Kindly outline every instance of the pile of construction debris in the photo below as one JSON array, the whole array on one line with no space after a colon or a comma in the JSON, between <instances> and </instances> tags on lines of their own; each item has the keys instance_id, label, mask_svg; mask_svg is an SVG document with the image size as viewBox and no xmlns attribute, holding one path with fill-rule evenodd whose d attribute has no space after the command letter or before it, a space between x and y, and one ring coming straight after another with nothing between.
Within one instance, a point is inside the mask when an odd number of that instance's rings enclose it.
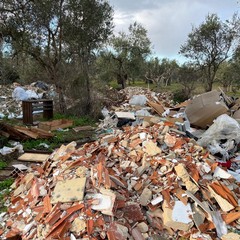
<instances>
[{"instance_id":1,"label":"pile of construction debris","mask_svg":"<svg viewBox=\"0 0 240 240\"><path fill-rule=\"evenodd\" d=\"M56 98L57 94L55 89L53 85L49 85L43 82L39 81L31 84L22 86L18 83L15 83L7 85L0 85L0 119L5 117L12 118L21 118L22 116L22 100L35 99L47 98L51 99Z\"/></svg>"},{"instance_id":2,"label":"pile of construction debris","mask_svg":"<svg viewBox=\"0 0 240 240\"><path fill-rule=\"evenodd\" d=\"M190 108L196 110L197 105L193 106L198 97L190 102L174 106L169 101L167 106L161 100L161 95L150 93L133 94L121 106L110 109L105 109L105 120L99 125L108 131L99 136L98 140L92 143L88 143L79 148L73 142L56 150L45 160L41 166L34 166L28 170L26 174L21 174L13 184L11 196L6 202L9 211L0 215L1 222L0 233L2 239L102 239L117 240L132 239L136 240L147 239L177 239L181 237L193 240L226 239L239 239L240 223L240 183L238 167L228 169L219 165L230 161L237 164L238 158L238 135L234 138L229 132L234 131L236 135L240 132L238 122L226 114L233 107L237 108L236 103L231 102L226 103L226 96L218 92L217 99L200 101L202 112L196 111L198 115L198 121L192 121ZM211 135L211 139L203 140L205 136L196 134L200 121L203 133L207 126L213 125L208 130L218 135ZM221 147L221 156L215 151L213 156L206 148L201 146L189 135L213 148ZM205 108L215 105L205 121L199 118L205 118ZM218 106L225 110L217 110Z\"/></svg>"}]
</instances>

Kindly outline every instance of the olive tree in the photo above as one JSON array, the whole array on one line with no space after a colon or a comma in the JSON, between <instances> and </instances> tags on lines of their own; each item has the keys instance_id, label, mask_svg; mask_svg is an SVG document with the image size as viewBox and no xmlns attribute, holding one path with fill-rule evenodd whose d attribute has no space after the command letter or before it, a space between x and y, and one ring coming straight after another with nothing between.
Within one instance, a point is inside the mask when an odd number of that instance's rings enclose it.
<instances>
[{"instance_id":1,"label":"olive tree","mask_svg":"<svg viewBox=\"0 0 240 240\"><path fill-rule=\"evenodd\" d=\"M23 53L28 55L37 62L42 69L47 72L50 80L57 88L59 95L59 107L62 113L66 108L63 94L67 85L72 84L71 79L69 79L69 67L74 61L74 67L78 61L78 65L81 70L79 74L84 75L85 80L84 83L87 101L88 105L90 102L90 92L88 72L89 57L98 46L107 39L112 30L112 9L107 1L99 0L43 0L39 1L19 0L2 0L0 3L0 35L4 46L7 46L13 57Z\"/></svg>"},{"instance_id":2,"label":"olive tree","mask_svg":"<svg viewBox=\"0 0 240 240\"><path fill-rule=\"evenodd\" d=\"M193 63L201 70L204 76L205 82L205 91L211 91L218 70L220 65L227 59L231 56L235 41L238 36L238 30L239 20L235 14L232 19L228 21L223 21L215 14L209 14L206 18L204 22L198 27L193 27L191 33L189 33L186 43L182 45L180 49L180 53L187 58Z\"/></svg>"}]
</instances>

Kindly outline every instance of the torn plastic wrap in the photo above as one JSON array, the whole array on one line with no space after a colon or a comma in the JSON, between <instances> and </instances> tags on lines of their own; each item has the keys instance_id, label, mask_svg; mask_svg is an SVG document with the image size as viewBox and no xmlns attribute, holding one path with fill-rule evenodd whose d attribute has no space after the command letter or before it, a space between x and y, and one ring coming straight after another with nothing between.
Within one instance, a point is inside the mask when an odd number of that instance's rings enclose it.
<instances>
[{"instance_id":1,"label":"torn plastic wrap","mask_svg":"<svg viewBox=\"0 0 240 240\"><path fill-rule=\"evenodd\" d=\"M227 160L231 157L232 157L236 150L237 150L237 146L240 141L240 127L237 121L234 119L225 114L224 114L220 116L214 121L214 122L205 132L198 141L197 143L203 147L207 147L209 151L213 154L219 154L222 156L222 160L226 161Z\"/></svg>"},{"instance_id":2,"label":"torn plastic wrap","mask_svg":"<svg viewBox=\"0 0 240 240\"><path fill-rule=\"evenodd\" d=\"M132 105L137 105L144 106L146 104L147 100L146 96L144 95L133 95L131 99L129 100L129 104Z\"/></svg>"}]
</instances>

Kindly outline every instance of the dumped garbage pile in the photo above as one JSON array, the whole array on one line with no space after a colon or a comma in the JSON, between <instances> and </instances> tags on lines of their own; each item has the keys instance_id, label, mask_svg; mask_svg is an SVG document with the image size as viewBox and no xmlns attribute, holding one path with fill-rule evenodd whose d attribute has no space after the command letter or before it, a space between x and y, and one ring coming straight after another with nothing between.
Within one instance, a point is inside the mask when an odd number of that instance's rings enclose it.
<instances>
[{"instance_id":1,"label":"dumped garbage pile","mask_svg":"<svg viewBox=\"0 0 240 240\"><path fill-rule=\"evenodd\" d=\"M106 134L99 137L98 141L86 144L76 150L75 141L58 149L40 166L33 166L26 175L20 175L13 184L11 196L7 201L8 212L0 214L1 224L0 233L2 239L64 239L102 239L117 240L132 239L136 240L147 239L176 239L180 236L189 239L239 239L240 221L239 191L240 183L228 172L217 165L216 159L203 148L196 144L195 140L179 135L175 125L167 121L161 121L148 127L138 126L126 126L121 130L117 129L110 134Z\"/></svg>"},{"instance_id":2,"label":"dumped garbage pile","mask_svg":"<svg viewBox=\"0 0 240 240\"><path fill-rule=\"evenodd\" d=\"M99 126L100 129L107 129L111 128L120 127L129 123L132 125L139 125L142 121L142 117L147 116L152 116L152 114L156 114L156 111L160 116L165 112L164 106L167 108L174 106L170 93L156 93L144 88L128 87L120 91L125 97L124 101L120 105L118 104L109 106L108 109L105 107L103 108L102 113L104 117Z\"/></svg>"},{"instance_id":3,"label":"dumped garbage pile","mask_svg":"<svg viewBox=\"0 0 240 240\"><path fill-rule=\"evenodd\" d=\"M126 94L126 98L127 100L131 99L134 95L143 95L148 99L152 101L154 100L157 101L161 101L164 106L169 107L171 104L173 107L173 100L172 102L173 94L169 92L159 93L154 92L146 88L136 87L128 87L119 91L122 93Z\"/></svg>"},{"instance_id":4,"label":"dumped garbage pile","mask_svg":"<svg viewBox=\"0 0 240 240\"><path fill-rule=\"evenodd\" d=\"M48 98L52 99L52 98L56 97L56 92L54 87L43 82L38 81L31 84L30 85L20 86L20 84L16 83L9 85L0 85L0 119L5 117L12 118L22 117L22 100L35 99Z\"/></svg>"}]
</instances>

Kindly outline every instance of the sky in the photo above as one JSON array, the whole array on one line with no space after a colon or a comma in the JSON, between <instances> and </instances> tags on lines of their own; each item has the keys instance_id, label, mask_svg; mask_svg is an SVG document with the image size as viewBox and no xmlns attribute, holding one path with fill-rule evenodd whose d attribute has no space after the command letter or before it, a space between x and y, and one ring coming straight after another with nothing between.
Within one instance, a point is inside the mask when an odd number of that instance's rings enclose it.
<instances>
[{"instance_id":1,"label":"sky","mask_svg":"<svg viewBox=\"0 0 240 240\"><path fill-rule=\"evenodd\" d=\"M236 12L240 11L240 3L236 0L109 0L110 5L114 7L114 22L115 26L114 33L117 33L121 31L128 32L128 28L130 24L136 22L141 24L148 32L148 36L152 44L154 54L160 58L176 59L180 63L186 60L178 54L181 45L185 43L189 34L192 30L192 26L197 27L204 22L207 15L213 13L217 14L223 21L230 19Z\"/></svg>"}]
</instances>

